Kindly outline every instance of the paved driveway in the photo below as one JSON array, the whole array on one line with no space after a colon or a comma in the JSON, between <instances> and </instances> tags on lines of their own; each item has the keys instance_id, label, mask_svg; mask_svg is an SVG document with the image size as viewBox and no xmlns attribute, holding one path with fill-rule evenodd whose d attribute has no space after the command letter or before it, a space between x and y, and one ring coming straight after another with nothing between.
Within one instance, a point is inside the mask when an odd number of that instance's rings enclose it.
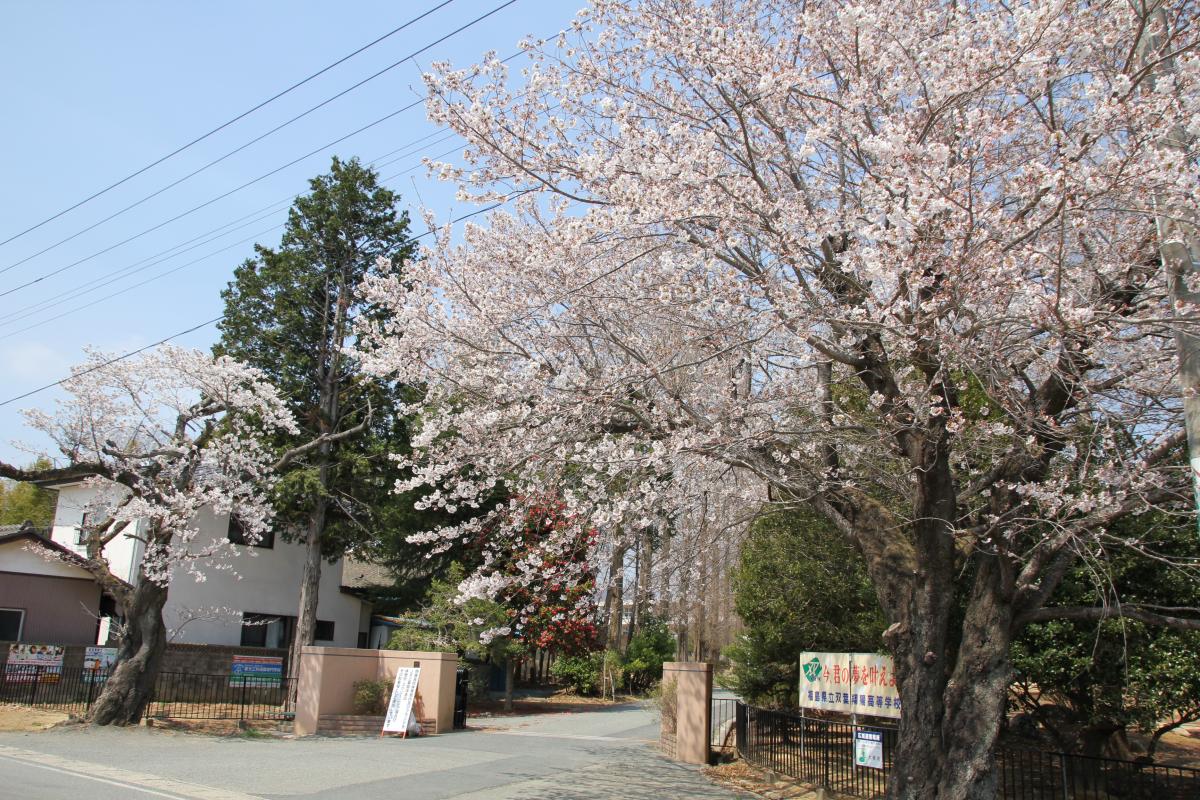
<instances>
[{"instance_id":1,"label":"paved driveway","mask_svg":"<svg viewBox=\"0 0 1200 800\"><path fill-rule=\"evenodd\" d=\"M79 729L30 734L0 734L0 798L104 800L151 797L173 800L252 800L256 798L377 798L491 800L672 800L677 797L719 800L740 796L710 784L696 769L669 762L655 753L651 743L657 732L653 714L642 708L626 707L588 712L483 720L477 730L405 741L396 739L258 739L209 737L152 730Z\"/></svg>"}]
</instances>

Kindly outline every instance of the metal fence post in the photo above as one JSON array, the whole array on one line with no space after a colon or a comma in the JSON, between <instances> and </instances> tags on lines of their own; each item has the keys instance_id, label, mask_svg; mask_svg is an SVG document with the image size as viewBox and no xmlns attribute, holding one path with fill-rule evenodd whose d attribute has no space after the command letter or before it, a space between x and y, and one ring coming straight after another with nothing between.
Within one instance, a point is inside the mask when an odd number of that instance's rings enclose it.
<instances>
[{"instance_id":1,"label":"metal fence post","mask_svg":"<svg viewBox=\"0 0 1200 800\"><path fill-rule=\"evenodd\" d=\"M248 679L243 675L241 679L240 707L239 710L239 723L244 723L245 716L246 696L246 691Z\"/></svg>"},{"instance_id":2,"label":"metal fence post","mask_svg":"<svg viewBox=\"0 0 1200 800\"><path fill-rule=\"evenodd\" d=\"M830 787L830 761L831 739L829 726L825 726L822 737L822 742L824 755L823 760L823 776L822 785L826 787Z\"/></svg>"},{"instance_id":3,"label":"metal fence post","mask_svg":"<svg viewBox=\"0 0 1200 800\"><path fill-rule=\"evenodd\" d=\"M40 670L43 668L36 665L35 664L30 671L32 679L30 690L29 705L34 705L36 698L38 685L40 681Z\"/></svg>"}]
</instances>

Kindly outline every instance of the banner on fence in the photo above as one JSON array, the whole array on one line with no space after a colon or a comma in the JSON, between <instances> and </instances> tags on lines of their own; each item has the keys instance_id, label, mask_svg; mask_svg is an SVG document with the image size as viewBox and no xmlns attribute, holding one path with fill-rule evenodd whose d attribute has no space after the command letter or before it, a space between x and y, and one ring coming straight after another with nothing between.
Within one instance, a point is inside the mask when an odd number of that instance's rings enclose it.
<instances>
[{"instance_id":1,"label":"banner on fence","mask_svg":"<svg viewBox=\"0 0 1200 800\"><path fill-rule=\"evenodd\" d=\"M901 715L901 702L896 685L892 657L883 655L866 653L803 652L800 659L799 705L804 708L828 710L898 719Z\"/></svg>"},{"instance_id":2,"label":"banner on fence","mask_svg":"<svg viewBox=\"0 0 1200 800\"><path fill-rule=\"evenodd\" d=\"M229 685L237 687L276 688L282 686L283 659L279 657L234 655L230 672Z\"/></svg>"},{"instance_id":3,"label":"banner on fence","mask_svg":"<svg viewBox=\"0 0 1200 800\"><path fill-rule=\"evenodd\" d=\"M115 664L117 655L117 648L113 648L94 646L90 646L85 649L83 664L83 678L86 683L100 682L103 676L107 675L108 670Z\"/></svg>"},{"instance_id":4,"label":"banner on fence","mask_svg":"<svg viewBox=\"0 0 1200 800\"><path fill-rule=\"evenodd\" d=\"M858 766L879 769L883 769L883 731L865 730L855 730L855 762Z\"/></svg>"},{"instance_id":5,"label":"banner on fence","mask_svg":"<svg viewBox=\"0 0 1200 800\"><path fill-rule=\"evenodd\" d=\"M34 682L35 676L43 683L58 682L61 676L65 647L57 645L33 644L20 644L14 643L9 645L9 652L6 664L6 683Z\"/></svg>"},{"instance_id":6,"label":"banner on fence","mask_svg":"<svg viewBox=\"0 0 1200 800\"><path fill-rule=\"evenodd\" d=\"M411 730L410 725L412 714L412 708L416 693L420 671L420 667L405 667L397 670L392 692L383 727L383 732L407 733Z\"/></svg>"}]
</instances>

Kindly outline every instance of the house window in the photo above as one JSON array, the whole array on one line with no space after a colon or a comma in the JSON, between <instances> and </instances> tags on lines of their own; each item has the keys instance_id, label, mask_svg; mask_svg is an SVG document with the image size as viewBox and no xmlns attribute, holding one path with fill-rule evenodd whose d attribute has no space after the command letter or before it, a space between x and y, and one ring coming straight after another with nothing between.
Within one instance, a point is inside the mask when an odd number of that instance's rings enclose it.
<instances>
[{"instance_id":1,"label":"house window","mask_svg":"<svg viewBox=\"0 0 1200 800\"><path fill-rule=\"evenodd\" d=\"M23 629L24 609L0 608L0 641L20 641Z\"/></svg>"},{"instance_id":2,"label":"house window","mask_svg":"<svg viewBox=\"0 0 1200 800\"><path fill-rule=\"evenodd\" d=\"M334 621L317 620L315 628L314 641L334 641Z\"/></svg>"},{"instance_id":3,"label":"house window","mask_svg":"<svg viewBox=\"0 0 1200 800\"><path fill-rule=\"evenodd\" d=\"M295 617L291 616L250 612L242 612L241 645L248 647L289 648L294 636L295 624Z\"/></svg>"},{"instance_id":4,"label":"house window","mask_svg":"<svg viewBox=\"0 0 1200 800\"><path fill-rule=\"evenodd\" d=\"M229 523L227 538L232 543L240 545L249 545L246 532L240 521L231 516ZM274 531L270 530L251 546L269 549L273 549L274 541Z\"/></svg>"},{"instance_id":5,"label":"house window","mask_svg":"<svg viewBox=\"0 0 1200 800\"><path fill-rule=\"evenodd\" d=\"M90 523L91 512L84 512L81 517L80 524L76 528L76 539L75 544L81 546L86 545L88 534L87 527Z\"/></svg>"}]
</instances>

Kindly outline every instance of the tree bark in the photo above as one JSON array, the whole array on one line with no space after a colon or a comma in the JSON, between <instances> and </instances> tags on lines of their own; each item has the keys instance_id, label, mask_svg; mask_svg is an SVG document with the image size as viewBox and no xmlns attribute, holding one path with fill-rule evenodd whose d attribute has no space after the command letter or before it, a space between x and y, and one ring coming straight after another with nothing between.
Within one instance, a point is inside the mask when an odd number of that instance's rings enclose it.
<instances>
[{"instance_id":1,"label":"tree bark","mask_svg":"<svg viewBox=\"0 0 1200 800\"><path fill-rule=\"evenodd\" d=\"M166 645L166 631L162 613L168 594L167 587L147 580L143 577L129 595L125 629L122 635L115 668L91 709L89 721L97 725L135 725L139 723L152 697Z\"/></svg>"},{"instance_id":2,"label":"tree bark","mask_svg":"<svg viewBox=\"0 0 1200 800\"><path fill-rule=\"evenodd\" d=\"M315 630L322 563L322 536L327 508L327 499L323 494L316 499L306 527L304 543L305 557L300 590L300 599L295 634L291 649L288 677L298 679L303 646L312 644L315 640ZM323 488L327 482L328 467L323 465L320 469ZM294 693L299 684L297 679L290 684Z\"/></svg>"},{"instance_id":3,"label":"tree bark","mask_svg":"<svg viewBox=\"0 0 1200 800\"><path fill-rule=\"evenodd\" d=\"M624 600L624 568L625 556L628 548L623 545L614 545L610 567L608 599L608 610L607 641L609 649L623 650L622 639Z\"/></svg>"},{"instance_id":4,"label":"tree bark","mask_svg":"<svg viewBox=\"0 0 1200 800\"><path fill-rule=\"evenodd\" d=\"M512 657L508 657L505 662L505 686L504 703L503 707L506 712L513 712L514 677L515 679L515 662Z\"/></svg>"}]
</instances>

